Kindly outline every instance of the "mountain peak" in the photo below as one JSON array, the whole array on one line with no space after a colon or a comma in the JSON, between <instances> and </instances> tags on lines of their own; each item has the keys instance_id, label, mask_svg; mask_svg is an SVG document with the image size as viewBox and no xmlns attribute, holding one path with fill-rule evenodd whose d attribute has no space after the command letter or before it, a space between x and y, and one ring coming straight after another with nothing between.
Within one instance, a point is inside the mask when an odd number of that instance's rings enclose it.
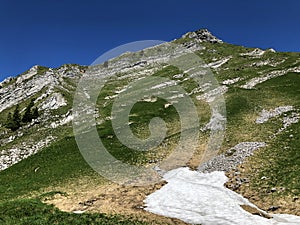
<instances>
[{"instance_id":1,"label":"mountain peak","mask_svg":"<svg viewBox=\"0 0 300 225\"><path fill-rule=\"evenodd\" d=\"M196 39L200 42L220 43L224 42L223 41L219 39L215 36L207 29L203 28L192 32L189 32L182 36L182 38L186 38L186 37L194 39Z\"/></svg>"}]
</instances>

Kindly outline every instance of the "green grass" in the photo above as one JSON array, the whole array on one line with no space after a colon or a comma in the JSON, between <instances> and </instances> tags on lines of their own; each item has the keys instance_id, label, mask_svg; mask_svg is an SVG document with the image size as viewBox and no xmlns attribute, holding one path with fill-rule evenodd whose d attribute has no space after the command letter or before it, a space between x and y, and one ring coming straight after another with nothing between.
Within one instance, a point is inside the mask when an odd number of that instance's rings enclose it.
<instances>
[{"instance_id":1,"label":"green grass","mask_svg":"<svg viewBox=\"0 0 300 225\"><path fill-rule=\"evenodd\" d=\"M257 175L254 180L255 181L254 185L255 189L259 189L261 193L267 193L272 188L274 187L279 188L284 186L285 190L279 194L284 195L288 195L295 196L300 195L300 182L299 178L300 172L299 168L300 162L300 138L299 140L300 129L298 124L295 124L290 127L288 131L280 134L269 145L264 151L258 153L254 158L260 165L257 169ZM259 179L264 176L268 178L265 180ZM293 133L293 137L289 136Z\"/></svg>"},{"instance_id":2,"label":"green grass","mask_svg":"<svg viewBox=\"0 0 300 225\"><path fill-rule=\"evenodd\" d=\"M138 138L145 139L149 137L150 133L148 126L151 119L155 117L159 117L165 121L168 130L166 139L172 140L172 143L176 143L179 138L178 133L180 133L180 123L179 116L174 106L164 107L167 102L168 101L158 98L156 102L150 102L140 101L135 104L131 110L129 120L133 124L129 125L133 132ZM137 151L124 146L117 138L112 127L111 121L105 121L100 125L98 127L98 132L106 149L116 158L127 163L140 165L148 162L149 152ZM97 104L101 117L104 118L111 115L112 105L114 100L106 100L105 97L114 95L116 90L124 87L130 83L130 79L117 80L113 78L107 82L101 91L98 99ZM154 77L162 77L172 79L174 75L182 73L179 69L173 66L168 66L153 74ZM201 122L208 122L210 113L207 105L195 100L195 96L192 97L199 110L199 116L201 113ZM188 80L180 84L188 93L198 85L192 80ZM188 76L185 73L181 81ZM152 153L156 152L157 149L153 149Z\"/></svg>"},{"instance_id":3,"label":"green grass","mask_svg":"<svg viewBox=\"0 0 300 225\"><path fill-rule=\"evenodd\" d=\"M262 193L264 193L272 187L284 187L285 191L280 194L287 195L300 195L300 184L299 180L300 172L300 138L299 140L300 128L299 123L292 125L286 130L278 135L275 139L273 139L268 143L268 147L264 150L259 152L250 160L250 164L254 162L255 166L253 173L256 174L253 178L253 187L257 190L263 189ZM300 83L299 74L294 73L290 73L282 77L277 77L262 84L258 85L260 92L264 91L273 93L272 98L277 99L280 103L280 97L285 99L284 100L285 105L293 105L294 107L299 109L300 105L300 92L299 87ZM273 119L267 123L269 124L274 123L278 123L278 119ZM269 177L265 180L259 179L263 176ZM286 114L290 115L291 113Z\"/></svg>"},{"instance_id":4,"label":"green grass","mask_svg":"<svg viewBox=\"0 0 300 225\"><path fill-rule=\"evenodd\" d=\"M78 214L63 212L52 206L44 204L40 200L36 199L22 199L20 200L9 201L4 203L0 203L0 224L7 225L56 225L54 224L61 225L114 225L118 224L123 225L129 225L134 224L138 225L149 224L136 219L128 217L117 215L108 215L100 213L90 214L91 213Z\"/></svg>"},{"instance_id":5,"label":"green grass","mask_svg":"<svg viewBox=\"0 0 300 225\"><path fill-rule=\"evenodd\" d=\"M96 224L148 224L150 223L140 221L135 217L130 217L118 215L110 215L99 213L90 214L86 213L79 215L71 213L63 212L52 206L42 203L41 200L48 199L57 194L66 195L68 194L55 189L57 186L65 186L79 179L90 179L93 186L106 184L107 180L103 178L91 169L83 159L77 147L74 137L66 137L61 140L44 149L38 153L27 158L7 169L0 172L0 178L1 182L0 187L0 224L11 225L18 225L69 224ZM50 186L52 191L48 192Z\"/></svg>"},{"instance_id":6,"label":"green grass","mask_svg":"<svg viewBox=\"0 0 300 225\"><path fill-rule=\"evenodd\" d=\"M56 185L74 178L78 178L81 176L89 176L98 178L101 181L105 181L89 167L82 157L77 147L74 137L66 137L61 140L44 149L38 153L28 158L5 170L0 172L0 178L1 182L0 187L0 201L9 200L41 190L50 186Z\"/></svg>"},{"instance_id":7,"label":"green grass","mask_svg":"<svg viewBox=\"0 0 300 225\"><path fill-rule=\"evenodd\" d=\"M171 106L166 109L164 108L165 100L159 99L157 101L152 103L148 102L139 102L134 105L131 111L131 115L135 115L129 117L129 121L133 122L130 126L133 132L138 138L145 139L150 136L150 132L148 126L151 119L155 117L159 117L164 120L168 129L167 136L169 136L180 131L179 117L177 112L173 106ZM113 130L112 126L111 121L106 121L98 127L100 137L103 143L107 149L112 155L118 159L131 164L143 164L147 162L147 152L140 151L136 151L127 147L120 142L117 138Z\"/></svg>"},{"instance_id":8,"label":"green grass","mask_svg":"<svg viewBox=\"0 0 300 225\"><path fill-rule=\"evenodd\" d=\"M148 223L138 221L136 218L129 218L117 215L107 215L99 213L91 214L86 213L79 215L63 212L52 206L42 203L40 199L48 198L57 193L62 193L59 191L43 192L46 188L64 184L73 179L79 179L83 176L93 180L93 184L103 185L106 181L92 170L86 163L79 152L75 141L73 137L65 137L65 138L47 148L7 169L0 172L0 178L1 182L0 187L0 224L11 225L19 225L66 224L121 224L146 224Z\"/></svg>"}]
</instances>

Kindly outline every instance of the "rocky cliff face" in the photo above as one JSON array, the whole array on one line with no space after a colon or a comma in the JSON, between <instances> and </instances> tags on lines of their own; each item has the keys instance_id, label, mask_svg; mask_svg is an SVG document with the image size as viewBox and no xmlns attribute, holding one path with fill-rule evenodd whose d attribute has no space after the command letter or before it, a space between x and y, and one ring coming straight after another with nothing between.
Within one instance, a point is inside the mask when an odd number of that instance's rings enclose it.
<instances>
[{"instance_id":1,"label":"rocky cliff face","mask_svg":"<svg viewBox=\"0 0 300 225\"><path fill-rule=\"evenodd\" d=\"M0 129L1 137L0 169L2 170L15 163L35 153L58 138L49 130L63 125L71 121L71 98L79 78L85 72L85 67L77 65L65 65L55 69L39 66L35 66L17 77L7 79L0 83L0 103L1 125ZM21 114L23 113L30 99L34 99L34 104L39 110L40 116L29 124L25 124L15 132L11 132L10 130L5 128L6 119L9 112L13 111L16 105L20 105Z\"/></svg>"}]
</instances>

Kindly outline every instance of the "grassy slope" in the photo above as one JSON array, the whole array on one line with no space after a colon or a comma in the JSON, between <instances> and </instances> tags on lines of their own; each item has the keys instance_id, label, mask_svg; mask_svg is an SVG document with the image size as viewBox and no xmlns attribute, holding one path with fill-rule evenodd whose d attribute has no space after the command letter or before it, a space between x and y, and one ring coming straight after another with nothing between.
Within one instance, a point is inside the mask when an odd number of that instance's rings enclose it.
<instances>
[{"instance_id":1,"label":"grassy slope","mask_svg":"<svg viewBox=\"0 0 300 225\"><path fill-rule=\"evenodd\" d=\"M0 203L0 209L1 213L0 218L0 223L4 225L47 225L51 224L64 225L70 224L75 225L91 225L95 224L100 225L111 225L120 224L124 225L139 224L147 224L146 222L138 221L135 219L130 218L126 218L122 216L116 215L107 215L98 213L96 214L78 214L68 213L60 211L52 206L41 203L38 199L21 199L23 200L8 201L10 202Z\"/></svg>"},{"instance_id":2,"label":"grassy slope","mask_svg":"<svg viewBox=\"0 0 300 225\"><path fill-rule=\"evenodd\" d=\"M0 173L0 178L1 182L0 189L0 197L3 209L14 205L18 205L22 198L26 198L21 205L23 211L31 210L34 206L37 213L41 213L41 218L45 212L46 218L43 222L46 223L52 216L48 218L50 211L56 218L58 210L44 210L45 206L39 200L39 196L46 194L42 191L50 186L54 187L59 184L63 185L71 180L81 179L81 177L88 177L93 180L93 185L97 184L101 185L107 182L90 168L83 159L77 147L75 140L73 136L67 136L36 154L22 161ZM148 161L144 153L133 151L129 149L118 141L113 132L110 121L107 121L98 127L100 137L109 151L117 158L133 164L142 164ZM137 118L133 116L132 121L136 120L132 127L136 132L137 135L147 136L147 134L142 134L138 132L141 127L145 127L150 119L154 116L164 117L170 127L174 119L171 115L178 115L172 106L164 110L164 100L153 103L138 103L132 110L132 114L139 114ZM15 224L15 218L5 217L7 224ZM116 87L122 85L126 85L126 83L118 82L113 85L107 85L108 88ZM103 112L109 115L111 104L108 104L107 108L104 108ZM167 71L162 71L162 73L171 72L175 74L179 71L176 70L172 71L167 68ZM71 215L60 213L63 219L64 217L69 218ZM86 223L85 217L75 217L83 220L82 224ZM104 217L103 215L95 216L95 220ZM29 216L27 220L35 220L36 218ZM55 134L57 135L60 129L56 129ZM106 137L113 134L111 139ZM30 206L26 206L27 201ZM174 128L173 132L177 132ZM116 219L113 220L116 224ZM128 223L125 220L124 224ZM144 113L140 111L143 109ZM143 118L142 120L136 119Z\"/></svg>"},{"instance_id":3,"label":"grassy slope","mask_svg":"<svg viewBox=\"0 0 300 225\"><path fill-rule=\"evenodd\" d=\"M60 212L50 206L45 205L39 201L39 196L43 194L43 189L67 182L69 180L78 179L82 176L93 178L100 185L106 182L105 180L92 171L82 158L73 137L66 137L38 153L0 173L0 204L1 211L5 212L0 220L7 220L6 224L14 224L19 216L25 219L19 224L34 224L35 220L41 222L36 224L46 224L64 221L59 224L75 224L75 220L81 222L80 224L91 224L97 221L105 221L103 224L110 224L106 221L112 221L116 223L124 219L120 217L115 217L110 220L105 216L100 214L89 216L79 216ZM226 94L226 99L228 118L228 127L226 135L226 141L221 150L227 149L242 141L268 141L268 136L280 128L281 123L277 118L261 125L255 124L255 119L262 109L269 109L284 105L293 105L298 108L300 107L299 90L299 74L291 73L282 77L276 78L259 85L253 90L245 90L238 87L244 80L232 86ZM268 147L259 152L249 160L249 165L253 161L257 165L251 173L253 188L258 189L262 187L260 177L268 173L270 177L267 183L262 184L265 189L275 186L285 186L288 193L300 190L299 175L299 149L300 145L298 135L300 126L296 124L289 129L293 129L294 138L290 138L288 133L283 133L276 138L268 142ZM261 61L262 59L240 56L239 54L254 50L227 44L217 44L213 45L204 43L206 50L198 53L205 61L209 62L214 58L220 59L230 55L234 57L223 66L230 70L217 70L215 74L220 81L237 77L250 78L257 76L260 71L266 72L288 67L298 59L299 55L292 53L275 53L269 52L264 55L263 59L271 58L277 61L289 57L287 61L275 68L268 66L257 67L249 66L251 63ZM140 103L136 105L132 112L141 116L131 118L134 122L131 127L138 136L145 137L149 134L146 124L152 116L166 116L173 134L178 130L178 126L172 125L177 119L176 112L171 107L166 110L163 109L163 100L155 103ZM114 136L109 120L98 127L100 136L112 153L118 158L133 164L143 164L150 158L146 155L132 151L119 143ZM114 88L127 84L127 81L119 81L113 85L107 85L102 98L107 94L113 94ZM169 77L180 72L168 67L164 70L159 72L157 76ZM108 102L106 108L101 108L103 114L108 116L112 102ZM99 106L103 105L105 101L99 98ZM186 88L190 88L192 84L185 83ZM281 151L288 144L290 149ZM144 132L140 132L141 128L146 128ZM209 114L207 109L202 114ZM201 122L207 122L208 117ZM126 219L123 224L129 223ZM112 139L106 138L112 135ZM17 214L21 210L23 214ZM212 47L216 51L211 51ZM146 114L142 112L150 112Z\"/></svg>"},{"instance_id":4,"label":"grassy slope","mask_svg":"<svg viewBox=\"0 0 300 225\"><path fill-rule=\"evenodd\" d=\"M299 73L289 73L280 77L274 78L256 86L254 90L246 90L238 87L247 81L241 81L231 86L226 94L226 99L227 117L228 121L226 135L226 140L223 145L223 149L227 149L242 141L265 141L269 146L260 150L246 162L244 166L246 170L241 176L250 178L250 190L263 201L271 201L268 203L274 205L279 205L283 196L291 196L297 198L300 194L300 184L299 180L300 170L300 141L299 136L300 128L299 123L291 125L287 130L279 134L276 138L270 139L269 136L277 132L282 126L282 121L283 115L279 118L274 118L263 124L256 124L255 121L262 109L273 109L279 106L291 105L299 111L300 109L300 77ZM238 54L252 51L253 49L248 48L243 48L231 45L216 45L213 52L209 50L210 44L205 44L208 48L207 52L199 55L209 63L213 58L219 58L220 52L222 57L233 55L234 57L223 66L230 69L222 70L216 71L216 75L220 81L233 78L240 77L248 79L266 74L273 71L299 66L299 53L280 53L266 52L261 58L239 56ZM250 65L264 60L269 60L272 62L282 62L275 66L264 65L256 67ZM270 200L270 190L275 187L278 191L273 193ZM260 179L265 176L268 179Z\"/></svg>"},{"instance_id":5,"label":"grassy slope","mask_svg":"<svg viewBox=\"0 0 300 225\"><path fill-rule=\"evenodd\" d=\"M286 190L277 194L284 195L300 196L300 186L299 175L300 171L299 167L300 163L300 141L299 137L300 129L299 124L293 124L286 130L270 141L268 147L262 151L260 151L254 156L250 158L249 162L251 169L247 173L257 175L252 178L253 182L253 188L260 193L267 193L272 187L284 187ZM299 109L300 107L300 88L299 90L300 83L299 74L294 73L290 73L283 77L279 77L268 81L263 84L259 85L260 90L262 90L273 93L276 99L284 98L286 105L290 104ZM273 119L267 124L277 123L277 119ZM259 179L264 176L269 178L265 180Z\"/></svg>"},{"instance_id":6,"label":"grassy slope","mask_svg":"<svg viewBox=\"0 0 300 225\"><path fill-rule=\"evenodd\" d=\"M40 199L47 195L52 195L60 192L54 190L48 193L44 193L43 189L48 187L66 183L71 180L79 179L83 176L93 180L93 185L102 185L107 181L90 169L80 154L75 141L74 137L66 137L58 142L0 173L0 178L1 182L0 189L0 208L1 212L0 219L0 224L14 225L17 224L26 224L30 225L37 224L125 224L148 224L135 219L117 215L93 214L86 214L78 215L70 213L62 212L52 206L42 203Z\"/></svg>"}]
</instances>

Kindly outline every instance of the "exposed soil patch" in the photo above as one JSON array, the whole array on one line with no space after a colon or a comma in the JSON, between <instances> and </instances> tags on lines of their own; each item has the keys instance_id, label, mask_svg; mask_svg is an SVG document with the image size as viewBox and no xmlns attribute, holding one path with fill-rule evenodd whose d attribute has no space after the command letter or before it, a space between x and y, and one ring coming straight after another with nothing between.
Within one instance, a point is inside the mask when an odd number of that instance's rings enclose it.
<instances>
[{"instance_id":1,"label":"exposed soil patch","mask_svg":"<svg viewBox=\"0 0 300 225\"><path fill-rule=\"evenodd\" d=\"M50 198L44 200L45 203L52 204L54 205L63 211L79 213L97 213L118 214L143 220L151 223L152 224L187 224L177 219L168 218L150 213L144 210L144 199L150 194L161 188L166 183L161 181L161 183L149 186L138 187L136 186L123 186L112 183L101 185L83 185L79 186L72 184L69 186L59 188L59 190L67 193L67 196L57 194ZM78 185L82 184L81 180Z\"/></svg>"}]
</instances>

